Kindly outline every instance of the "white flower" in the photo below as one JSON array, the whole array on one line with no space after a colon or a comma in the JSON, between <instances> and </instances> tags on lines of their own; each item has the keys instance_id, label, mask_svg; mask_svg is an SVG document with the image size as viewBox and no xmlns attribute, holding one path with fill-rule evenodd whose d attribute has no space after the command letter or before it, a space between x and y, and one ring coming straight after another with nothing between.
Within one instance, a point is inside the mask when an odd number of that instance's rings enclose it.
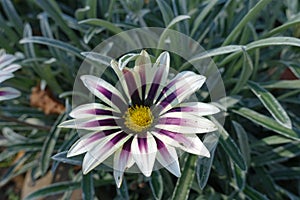
<instances>
[{"instance_id":1,"label":"white flower","mask_svg":"<svg viewBox=\"0 0 300 200\"><path fill-rule=\"evenodd\" d=\"M146 51L142 51L135 61L135 68L120 68L123 64L112 61L111 65L119 79L121 86L119 90L111 84L100 78L86 74L80 78L84 84L103 103L93 103L82 105L74 109L70 114L73 119L62 123L59 127L82 129L91 131L74 144L67 153L69 158L86 152L83 162L83 172L85 175L113 154L114 176L118 187L120 187L124 172L135 164L145 176L150 176L155 164L163 166L177 177L181 176L176 148L179 148L189 153L209 157L210 153L196 134L210 132L216 130L216 126L203 116L218 113L219 109L212 105L198 102L182 102L199 89L205 81L205 77L190 71L181 72L171 80L167 80L169 71L170 59L168 52L162 53L153 66Z\"/></svg>"},{"instance_id":2,"label":"white flower","mask_svg":"<svg viewBox=\"0 0 300 200\"><path fill-rule=\"evenodd\" d=\"M10 54L6 54L3 50L0 50L0 83L1 83L6 80L11 78L14 77L13 72L21 68L21 66L17 64L11 64L18 58L15 56ZM9 87L1 87L0 90L0 101L16 98L16 97L20 96L20 92L17 90L13 88Z\"/></svg>"}]
</instances>

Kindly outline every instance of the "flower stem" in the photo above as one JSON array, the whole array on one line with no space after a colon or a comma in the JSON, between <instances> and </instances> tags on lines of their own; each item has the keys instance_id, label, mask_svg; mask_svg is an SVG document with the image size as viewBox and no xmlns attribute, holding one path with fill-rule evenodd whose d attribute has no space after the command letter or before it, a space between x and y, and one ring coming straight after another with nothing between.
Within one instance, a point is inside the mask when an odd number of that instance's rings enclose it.
<instances>
[{"instance_id":1,"label":"flower stem","mask_svg":"<svg viewBox=\"0 0 300 200\"><path fill-rule=\"evenodd\" d=\"M189 154L186 159L181 177L177 181L175 189L173 193L172 200L184 200L188 199L189 194L191 186L193 182L195 174L195 170L198 158L198 156L190 154Z\"/></svg>"}]
</instances>

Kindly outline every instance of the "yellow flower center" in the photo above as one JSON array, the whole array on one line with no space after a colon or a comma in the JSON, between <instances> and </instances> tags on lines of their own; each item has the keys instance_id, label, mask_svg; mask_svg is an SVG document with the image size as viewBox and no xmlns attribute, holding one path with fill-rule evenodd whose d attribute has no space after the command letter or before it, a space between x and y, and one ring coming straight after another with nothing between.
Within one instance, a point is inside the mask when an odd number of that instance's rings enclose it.
<instances>
[{"instance_id":1,"label":"yellow flower center","mask_svg":"<svg viewBox=\"0 0 300 200\"><path fill-rule=\"evenodd\" d=\"M154 118L151 111L149 107L145 106L140 106L136 105L135 107L130 107L125 114L125 125L130 129L136 132L141 132L150 127L153 121L153 117Z\"/></svg>"}]
</instances>

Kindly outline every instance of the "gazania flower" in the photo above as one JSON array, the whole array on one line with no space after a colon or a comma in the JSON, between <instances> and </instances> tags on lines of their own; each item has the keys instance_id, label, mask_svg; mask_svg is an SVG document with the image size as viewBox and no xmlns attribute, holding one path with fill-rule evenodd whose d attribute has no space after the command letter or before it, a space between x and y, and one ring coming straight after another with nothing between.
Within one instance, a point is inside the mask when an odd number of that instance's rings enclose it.
<instances>
[{"instance_id":1,"label":"gazania flower","mask_svg":"<svg viewBox=\"0 0 300 200\"><path fill-rule=\"evenodd\" d=\"M6 80L11 78L14 77L13 72L21 68L21 66L16 64L10 64L13 62L17 59L16 56L10 54L6 54L3 50L0 50L0 83L1 83ZM0 90L0 101L16 98L16 97L20 96L20 92L17 90L13 88L9 87L1 87Z\"/></svg>"},{"instance_id":2,"label":"gazania flower","mask_svg":"<svg viewBox=\"0 0 300 200\"><path fill-rule=\"evenodd\" d=\"M209 157L210 153L196 134L210 132L216 130L216 126L209 120L203 117L220 111L214 106L209 104L197 102L184 102L191 95L199 89L205 81L205 77L190 71L181 72L172 79L168 80L170 60L168 52L163 52L152 66L148 53L143 51L136 58L134 68L123 67L128 60L128 54L125 62L123 57L119 63L112 61L111 65L119 79L119 89L102 79L91 75L82 75L81 79L88 90L101 100L101 102L81 105L73 110L70 114L73 119L62 123L60 127L88 130L88 132L69 149L67 156L70 157L85 153L83 161L83 174L87 173L113 155L114 176L118 187L120 187L124 172L135 164L146 177L150 176L155 166L163 166L177 177L181 176L176 148L180 149L193 154Z\"/></svg>"}]
</instances>

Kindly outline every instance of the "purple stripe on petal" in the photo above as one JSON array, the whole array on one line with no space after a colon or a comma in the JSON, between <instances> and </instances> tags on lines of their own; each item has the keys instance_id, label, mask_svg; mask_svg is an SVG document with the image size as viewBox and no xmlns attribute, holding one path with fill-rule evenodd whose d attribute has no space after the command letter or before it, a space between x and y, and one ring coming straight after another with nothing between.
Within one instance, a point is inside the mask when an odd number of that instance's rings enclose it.
<instances>
[{"instance_id":1,"label":"purple stripe on petal","mask_svg":"<svg viewBox=\"0 0 300 200\"><path fill-rule=\"evenodd\" d=\"M95 142L96 141L106 136L106 134L102 132L99 132L92 135L92 136L88 138L87 143Z\"/></svg>"},{"instance_id":2,"label":"purple stripe on petal","mask_svg":"<svg viewBox=\"0 0 300 200\"><path fill-rule=\"evenodd\" d=\"M164 108L170 104L173 100L177 98L177 95L174 93L172 93L169 95L164 99L162 101L159 105L163 108Z\"/></svg>"},{"instance_id":3,"label":"purple stripe on petal","mask_svg":"<svg viewBox=\"0 0 300 200\"><path fill-rule=\"evenodd\" d=\"M3 96L9 94L5 91L0 91L0 96Z\"/></svg>"},{"instance_id":4,"label":"purple stripe on petal","mask_svg":"<svg viewBox=\"0 0 300 200\"><path fill-rule=\"evenodd\" d=\"M112 111L100 109L89 109L91 110L86 110L85 113L87 114L102 115L112 115Z\"/></svg>"},{"instance_id":5,"label":"purple stripe on petal","mask_svg":"<svg viewBox=\"0 0 300 200\"><path fill-rule=\"evenodd\" d=\"M123 147L122 147L124 151L131 152L131 145L133 138L132 136L129 140L124 143Z\"/></svg>"},{"instance_id":6,"label":"purple stripe on petal","mask_svg":"<svg viewBox=\"0 0 300 200\"><path fill-rule=\"evenodd\" d=\"M132 103L133 105L137 104L141 104L141 101L138 90L138 87L136 83L135 78L131 71L129 70L124 69L123 71L126 82L126 84L128 88L129 94L131 97Z\"/></svg>"},{"instance_id":7,"label":"purple stripe on petal","mask_svg":"<svg viewBox=\"0 0 300 200\"><path fill-rule=\"evenodd\" d=\"M139 138L138 136L137 140L138 138L138 144L140 152L142 152L146 153L148 149L147 138Z\"/></svg>"},{"instance_id":8,"label":"purple stripe on petal","mask_svg":"<svg viewBox=\"0 0 300 200\"><path fill-rule=\"evenodd\" d=\"M82 126L86 127L90 127L105 126L115 126L117 125L115 120L113 119L103 119L105 120L100 120L92 121L84 123L84 125Z\"/></svg>"},{"instance_id":9,"label":"purple stripe on petal","mask_svg":"<svg viewBox=\"0 0 300 200\"><path fill-rule=\"evenodd\" d=\"M162 118L159 120L159 124L163 124L174 125L180 125L184 122L183 119L170 117L165 117L167 118Z\"/></svg>"},{"instance_id":10,"label":"purple stripe on petal","mask_svg":"<svg viewBox=\"0 0 300 200\"><path fill-rule=\"evenodd\" d=\"M107 89L99 85L97 85L96 89L101 93L107 98L110 100L116 105L120 108L125 108L126 106L122 99L117 95L116 95Z\"/></svg>"},{"instance_id":11,"label":"purple stripe on petal","mask_svg":"<svg viewBox=\"0 0 300 200\"><path fill-rule=\"evenodd\" d=\"M111 143L115 145L116 144L121 140L127 136L129 134L124 133L126 132L122 132L118 134L110 140Z\"/></svg>"},{"instance_id":12,"label":"purple stripe on petal","mask_svg":"<svg viewBox=\"0 0 300 200\"><path fill-rule=\"evenodd\" d=\"M184 144L182 145L186 146L186 144L191 145L192 143L182 134L174 132L161 129L158 131L157 132L157 133L162 134L168 136L168 137L173 139L181 144Z\"/></svg>"},{"instance_id":13,"label":"purple stripe on petal","mask_svg":"<svg viewBox=\"0 0 300 200\"><path fill-rule=\"evenodd\" d=\"M151 84L151 87L148 93L147 101L152 103L156 95L158 89L160 85L160 84L154 82L154 83Z\"/></svg>"},{"instance_id":14,"label":"purple stripe on petal","mask_svg":"<svg viewBox=\"0 0 300 200\"><path fill-rule=\"evenodd\" d=\"M160 150L163 148L165 148L165 145L162 141L155 137L156 142L157 146L157 149Z\"/></svg>"}]
</instances>

